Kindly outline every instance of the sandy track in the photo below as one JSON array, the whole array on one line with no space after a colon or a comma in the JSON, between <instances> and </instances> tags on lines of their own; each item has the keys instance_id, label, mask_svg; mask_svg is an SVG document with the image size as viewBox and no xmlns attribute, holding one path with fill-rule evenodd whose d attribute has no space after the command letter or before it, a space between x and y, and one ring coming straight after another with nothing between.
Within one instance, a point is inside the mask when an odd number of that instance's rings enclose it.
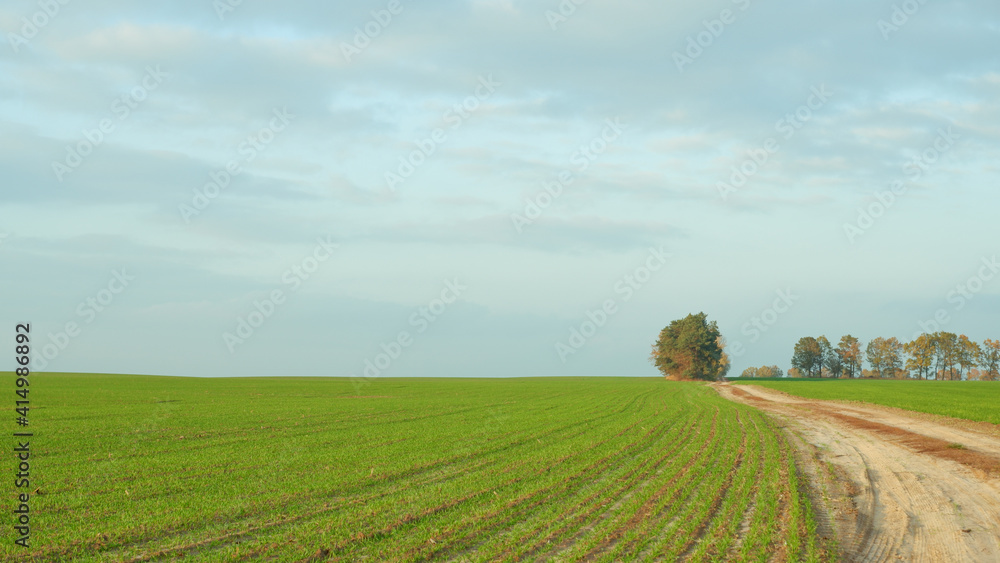
<instances>
[{"instance_id":1,"label":"sandy track","mask_svg":"<svg viewBox=\"0 0 1000 563\"><path fill-rule=\"evenodd\" d=\"M824 499L827 523L835 531L843 560L863 562L901 561L938 562L1000 562L1000 437L976 430L974 423L965 429L905 414L897 409L800 398L752 385L716 384L715 388L725 397L763 409L786 423L794 444L799 447L805 470Z\"/></svg>"}]
</instances>

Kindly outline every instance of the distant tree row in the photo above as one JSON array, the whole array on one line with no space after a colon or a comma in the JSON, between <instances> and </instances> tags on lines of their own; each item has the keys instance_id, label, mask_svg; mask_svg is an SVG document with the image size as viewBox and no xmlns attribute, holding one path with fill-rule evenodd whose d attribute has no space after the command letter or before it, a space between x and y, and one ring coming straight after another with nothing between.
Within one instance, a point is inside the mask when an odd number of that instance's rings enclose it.
<instances>
[{"instance_id":1,"label":"distant tree row","mask_svg":"<svg viewBox=\"0 0 1000 563\"><path fill-rule=\"evenodd\" d=\"M801 338L795 346L791 363L792 367L788 374L794 377L846 377L853 378L862 376L862 357L860 341L851 335L844 335L835 349L825 336Z\"/></svg>"},{"instance_id":2,"label":"distant tree row","mask_svg":"<svg viewBox=\"0 0 1000 563\"><path fill-rule=\"evenodd\" d=\"M753 367L746 368L740 375L741 378L778 378L783 376L784 372L776 364L771 366Z\"/></svg>"},{"instance_id":3,"label":"distant tree row","mask_svg":"<svg viewBox=\"0 0 1000 563\"><path fill-rule=\"evenodd\" d=\"M835 349L825 337L802 337L795 346L788 375L792 377L827 378L849 378L864 377L901 379L978 380L993 381L1000 380L1000 341L987 339L981 345L962 335L941 331L930 334L922 334L913 341L904 344L894 337L888 338L877 337L867 344L863 358L859 340L851 335L843 336ZM863 369L863 360L867 360L871 369Z\"/></svg>"}]
</instances>

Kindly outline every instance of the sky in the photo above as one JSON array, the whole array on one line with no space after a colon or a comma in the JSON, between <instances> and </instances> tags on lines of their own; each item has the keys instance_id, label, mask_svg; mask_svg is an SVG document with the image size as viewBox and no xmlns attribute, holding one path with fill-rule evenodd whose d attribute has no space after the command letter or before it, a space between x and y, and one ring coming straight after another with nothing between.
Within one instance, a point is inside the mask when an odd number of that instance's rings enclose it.
<instances>
[{"instance_id":1,"label":"sky","mask_svg":"<svg viewBox=\"0 0 1000 563\"><path fill-rule=\"evenodd\" d=\"M751 365L789 366L794 343L803 336L912 339L919 331L949 330L977 340L1000 337L1000 226L1000 3L986 1L724 0L682 2L576 0L318 1L204 0L142 3L107 0L9 0L0 6L0 217L0 317L12 343L16 323L30 323L34 370L205 376L286 375L377 377L425 376L658 375L647 357L659 331L673 320L704 311L726 337L734 375Z\"/></svg>"}]
</instances>

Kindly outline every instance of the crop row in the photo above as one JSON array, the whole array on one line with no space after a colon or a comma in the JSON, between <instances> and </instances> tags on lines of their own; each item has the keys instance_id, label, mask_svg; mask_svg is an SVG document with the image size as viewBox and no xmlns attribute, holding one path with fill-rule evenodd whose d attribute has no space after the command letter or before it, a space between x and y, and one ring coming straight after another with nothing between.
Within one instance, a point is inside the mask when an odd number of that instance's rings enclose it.
<instances>
[{"instance_id":1,"label":"crop row","mask_svg":"<svg viewBox=\"0 0 1000 563\"><path fill-rule=\"evenodd\" d=\"M380 380L359 397L343 380L188 380L138 377L127 381L128 393L99 393L108 380L49 375L48 408L39 412L43 495L38 497L33 560L144 561L178 558L208 561L300 560L368 561L710 561L819 560L825 556L786 441L771 421L755 409L722 400L707 386L640 379Z\"/></svg>"}]
</instances>

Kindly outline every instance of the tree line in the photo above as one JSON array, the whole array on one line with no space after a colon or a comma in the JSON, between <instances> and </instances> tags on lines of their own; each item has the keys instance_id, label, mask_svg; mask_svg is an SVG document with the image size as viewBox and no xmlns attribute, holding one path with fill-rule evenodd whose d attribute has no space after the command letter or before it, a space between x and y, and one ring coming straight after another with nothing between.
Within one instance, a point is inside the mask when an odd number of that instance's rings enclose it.
<instances>
[{"instance_id":1,"label":"tree line","mask_svg":"<svg viewBox=\"0 0 1000 563\"><path fill-rule=\"evenodd\" d=\"M1000 340L986 339L981 345L965 336L943 331L922 334L911 342L903 343L894 337L887 338L879 337L868 343L862 356L860 340L850 335L843 336L835 349L825 336L800 338L794 348L789 376L811 378L859 378L965 380L1000 381ZM762 368L746 368L741 377L775 377L774 372L781 373L777 366L766 366ZM863 369L864 360L871 369Z\"/></svg>"},{"instance_id":2,"label":"tree line","mask_svg":"<svg viewBox=\"0 0 1000 563\"><path fill-rule=\"evenodd\" d=\"M1000 377L1000 340L986 339L981 345L965 336L943 331L921 334L911 342L903 343L894 337L873 339L864 347L859 339L849 334L842 337L835 347L825 336L800 338L794 347L788 376L806 378L865 378L999 381ZM721 380L732 365L725 351L725 342L715 321L709 321L704 312L673 321L659 333L649 359L666 378L681 380ZM746 368L740 376L746 378L781 377L785 374L777 365Z\"/></svg>"}]
</instances>

